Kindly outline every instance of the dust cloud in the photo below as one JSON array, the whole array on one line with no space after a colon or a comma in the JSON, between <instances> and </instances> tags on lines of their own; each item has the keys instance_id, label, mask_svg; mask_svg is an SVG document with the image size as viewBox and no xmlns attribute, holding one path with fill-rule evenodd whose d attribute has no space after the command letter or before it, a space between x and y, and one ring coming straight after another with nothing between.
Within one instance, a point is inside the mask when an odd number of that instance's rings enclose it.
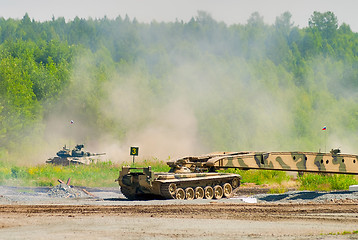
<instances>
[{"instance_id":1,"label":"dust cloud","mask_svg":"<svg viewBox=\"0 0 358 240\"><path fill-rule=\"evenodd\" d=\"M154 92L150 77L138 72L138 68L134 67L124 74L114 73L107 82L99 84L95 76L74 73L72 79L72 92L62 102L58 102L55 110L46 118L44 138L46 147L39 159L43 161L52 156L65 145L72 148L76 144L84 143L86 152L106 153L105 159L115 162L130 162L133 158L128 154L131 146L140 147L138 160L151 159L162 160L217 151L322 151L341 146L343 151L352 153L353 148L350 139L351 133L345 131L341 120L334 115L340 110L340 105L331 105L329 113L325 109L326 96L318 90L315 96L316 108L304 108L307 104L312 106L313 96L307 95L294 84L291 75L269 63L261 69L256 64L243 59L229 63L213 58L209 62L201 56L194 59L187 59L171 71L162 82L161 92ZM87 72L92 65L82 58L76 71ZM313 90L318 86L313 82L309 88ZM328 128L326 132L320 130L325 124Z\"/></svg>"},{"instance_id":2,"label":"dust cloud","mask_svg":"<svg viewBox=\"0 0 358 240\"><path fill-rule=\"evenodd\" d=\"M210 44L204 40L178 46L171 49L160 49L166 64L152 60L150 53L143 53L136 62L119 66L99 51L95 53L85 53L76 60L72 74L70 85L51 109L45 109L44 130L37 140L32 152L38 151L34 161L41 164L48 158L54 156L65 144L69 147L83 143L87 152L106 153L106 159L116 162L130 162L129 150L131 146L139 147L139 159L155 159L162 160L217 151L316 151L340 147L345 152L354 153L354 142L358 141L356 134L349 130L345 109L350 108L349 92L346 88L338 89L337 80L345 67L331 59L323 59L312 60L310 68L300 84L296 83L293 74L280 65L275 64L260 52L258 57L247 58L242 54L237 56L225 55L221 52L226 44ZM325 133L321 129L325 124L328 128ZM151 46L150 39L146 39L146 45ZM220 39L219 35L211 38ZM99 73L97 69L105 69Z\"/></svg>"},{"instance_id":3,"label":"dust cloud","mask_svg":"<svg viewBox=\"0 0 358 240\"><path fill-rule=\"evenodd\" d=\"M98 153L106 153L105 158L114 162L130 162L132 158L128 153L131 146L139 146L139 153L138 160L147 160L154 159L162 161L187 155L206 153L198 138L198 124L193 108L187 100L187 96L163 97L155 95L145 84L146 80L131 71L125 77L114 74L110 80L98 87L97 79L86 74L74 73L72 79L72 88L73 94L69 94L63 101L56 102L57 106L46 118L44 136L46 151L42 151L40 159L44 160L55 155L64 145L71 148L78 144L84 143L86 151ZM91 67L87 58L79 58L77 72L87 72ZM102 95L90 97L94 90L100 91ZM96 106L92 105L94 101Z\"/></svg>"}]
</instances>

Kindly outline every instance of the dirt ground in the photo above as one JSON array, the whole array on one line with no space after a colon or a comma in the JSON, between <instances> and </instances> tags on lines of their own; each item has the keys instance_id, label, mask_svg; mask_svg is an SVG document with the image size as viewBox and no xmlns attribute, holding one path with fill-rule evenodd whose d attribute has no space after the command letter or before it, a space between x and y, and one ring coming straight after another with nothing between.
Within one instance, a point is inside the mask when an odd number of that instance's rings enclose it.
<instances>
[{"instance_id":1,"label":"dirt ground","mask_svg":"<svg viewBox=\"0 0 358 240\"><path fill-rule=\"evenodd\" d=\"M343 234L358 231L358 202L357 193L344 191L323 193L302 191L280 194L263 194L268 189L246 188L241 188L235 197L228 199L224 198L219 200L198 199L190 201L173 199L169 200L129 201L122 195L118 187L114 188L86 188L89 195L72 198L60 191L49 195L55 189L59 190L58 186L53 188L41 187L20 187L0 186L0 239L174 239L325 239L358 239L358 234ZM82 188L72 188L83 193ZM254 199L260 203L249 203ZM240 197L249 196L246 200Z\"/></svg>"},{"instance_id":2,"label":"dirt ground","mask_svg":"<svg viewBox=\"0 0 358 240\"><path fill-rule=\"evenodd\" d=\"M358 234L338 235L330 235L334 233L352 232L358 230L358 204L346 202L337 203L289 204L272 204L220 203L213 201L203 204L167 204L153 205L149 204L143 205L62 205L54 204L34 205L10 204L0 205L0 239L136 239L270 239L358 239Z\"/></svg>"}]
</instances>

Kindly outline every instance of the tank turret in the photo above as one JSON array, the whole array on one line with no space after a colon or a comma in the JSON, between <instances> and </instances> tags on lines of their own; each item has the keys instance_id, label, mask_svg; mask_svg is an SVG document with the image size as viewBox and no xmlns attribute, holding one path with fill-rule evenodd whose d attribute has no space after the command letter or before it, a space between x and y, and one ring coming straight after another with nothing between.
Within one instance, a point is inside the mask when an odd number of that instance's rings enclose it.
<instances>
[{"instance_id":1,"label":"tank turret","mask_svg":"<svg viewBox=\"0 0 358 240\"><path fill-rule=\"evenodd\" d=\"M62 158L71 157L71 153L70 149L66 148L66 145L64 145L63 149L57 152L56 154L57 156Z\"/></svg>"},{"instance_id":2,"label":"tank turret","mask_svg":"<svg viewBox=\"0 0 358 240\"><path fill-rule=\"evenodd\" d=\"M105 153L93 153L82 151L83 147L84 149L84 144L78 144L71 150L64 145L64 146L61 150L56 153L57 157L50 158L45 162L48 163L57 165L61 165L82 164L89 165L90 163L97 162L99 159L95 156L105 155Z\"/></svg>"}]
</instances>

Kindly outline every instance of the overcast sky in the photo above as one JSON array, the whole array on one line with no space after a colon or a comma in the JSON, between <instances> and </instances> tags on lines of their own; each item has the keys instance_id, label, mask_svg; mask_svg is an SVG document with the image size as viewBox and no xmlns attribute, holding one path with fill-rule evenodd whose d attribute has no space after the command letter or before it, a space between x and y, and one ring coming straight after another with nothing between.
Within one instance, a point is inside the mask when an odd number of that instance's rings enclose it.
<instances>
[{"instance_id":1,"label":"overcast sky","mask_svg":"<svg viewBox=\"0 0 358 240\"><path fill-rule=\"evenodd\" d=\"M27 0L0 0L0 16L6 18L14 18L21 19L27 12L31 18L40 21L49 20L54 16L56 18L63 17L67 20L71 20L77 16L81 18L101 18L105 16L109 18L114 18L119 15L123 18L126 14L132 19L135 17L139 22L164 21L169 21L182 20L185 22L189 21L191 17L196 16L198 10L208 12L216 21L225 21L228 25L238 23L245 24L252 13L256 11L264 17L264 21L269 24L274 23L276 17L288 10L292 15L292 20L296 26L303 27L307 26L308 20L314 11L324 12L331 11L337 16L340 25L344 22L350 25L353 31L358 32L358 0L246 0L98 0Z\"/></svg>"}]
</instances>

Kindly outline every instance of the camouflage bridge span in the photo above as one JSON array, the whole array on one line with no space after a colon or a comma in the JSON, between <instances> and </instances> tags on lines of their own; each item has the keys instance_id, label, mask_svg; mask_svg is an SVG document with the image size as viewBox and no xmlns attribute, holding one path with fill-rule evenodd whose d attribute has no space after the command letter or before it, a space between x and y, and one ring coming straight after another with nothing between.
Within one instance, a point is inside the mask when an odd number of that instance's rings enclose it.
<instances>
[{"instance_id":1,"label":"camouflage bridge span","mask_svg":"<svg viewBox=\"0 0 358 240\"><path fill-rule=\"evenodd\" d=\"M305 152L250 152L228 153L211 157L210 157L204 162L202 162L202 167L214 170L230 168L247 169L281 170L286 171L313 172L324 173L349 174L358 174L358 156L350 154L341 154L337 149L327 153ZM189 165L199 163L193 159L187 162Z\"/></svg>"},{"instance_id":2,"label":"camouflage bridge span","mask_svg":"<svg viewBox=\"0 0 358 240\"><path fill-rule=\"evenodd\" d=\"M358 156L351 154L341 154L337 148L328 153L306 152L226 152L209 154L195 157L191 156L168 162L168 165L174 168L181 167L185 167L193 171L203 170L214 171L220 169L234 168L243 169L253 169L276 170L287 171L310 172L352 174L358 174Z\"/></svg>"}]
</instances>

